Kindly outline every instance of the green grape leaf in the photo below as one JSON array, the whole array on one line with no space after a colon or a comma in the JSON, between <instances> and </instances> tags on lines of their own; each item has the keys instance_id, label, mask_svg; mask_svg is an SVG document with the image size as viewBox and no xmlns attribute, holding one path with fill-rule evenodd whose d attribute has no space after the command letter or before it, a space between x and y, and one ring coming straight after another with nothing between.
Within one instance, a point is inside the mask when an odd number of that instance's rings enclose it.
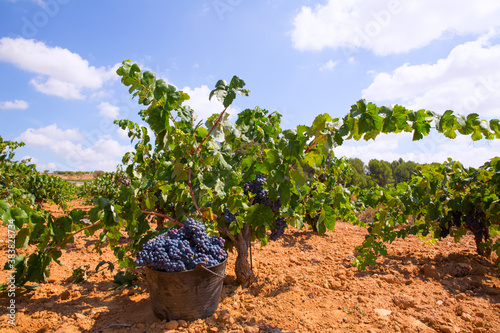
<instances>
[{"instance_id":1,"label":"green grape leaf","mask_svg":"<svg viewBox=\"0 0 500 333\"><path fill-rule=\"evenodd\" d=\"M247 214L246 219L247 224L254 226L267 226L271 225L274 214L270 208L262 204L258 204L250 207Z\"/></svg>"},{"instance_id":2,"label":"green grape leaf","mask_svg":"<svg viewBox=\"0 0 500 333\"><path fill-rule=\"evenodd\" d=\"M24 228L22 229L21 229L17 232L15 240L15 247L18 248L22 248L26 249L29 243L30 237L30 233L29 229L25 228Z\"/></svg>"}]
</instances>

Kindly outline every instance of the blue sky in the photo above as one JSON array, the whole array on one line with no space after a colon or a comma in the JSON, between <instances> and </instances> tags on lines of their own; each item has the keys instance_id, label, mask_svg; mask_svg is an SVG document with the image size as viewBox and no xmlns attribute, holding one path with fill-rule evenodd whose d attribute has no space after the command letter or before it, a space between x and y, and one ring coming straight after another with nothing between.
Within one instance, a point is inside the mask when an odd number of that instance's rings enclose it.
<instances>
[{"instance_id":1,"label":"blue sky","mask_svg":"<svg viewBox=\"0 0 500 333\"><path fill-rule=\"evenodd\" d=\"M18 151L17 158L31 157L39 170L114 170L125 152L131 149L131 143L112 121L125 118L138 121L139 107L119 81L115 70L123 60L131 59L191 95L189 103L202 119L222 109L217 101L208 102L208 94L218 79L229 79L234 75L244 78L251 97L238 97L230 111L234 115L241 110L257 106L284 114L282 125L286 128L311 124L315 116L325 112L337 118L348 113L351 105L362 97L379 105L400 104L412 109L426 108L441 113L448 109L464 114L475 112L485 119L500 118L500 20L500 2L496 0L457 1L347 0L304 1L284 0L253 1L237 0L152 1L110 0L102 1L61 0L0 0L0 135L7 140L25 141L26 146ZM391 161L400 158L421 162L443 162L448 156L475 168L500 153L500 140L473 142L465 137L451 140L435 133L417 143L411 143L411 135L404 134L379 136L375 142L348 142L334 150L337 156L358 157L367 162L373 158Z\"/></svg>"}]
</instances>

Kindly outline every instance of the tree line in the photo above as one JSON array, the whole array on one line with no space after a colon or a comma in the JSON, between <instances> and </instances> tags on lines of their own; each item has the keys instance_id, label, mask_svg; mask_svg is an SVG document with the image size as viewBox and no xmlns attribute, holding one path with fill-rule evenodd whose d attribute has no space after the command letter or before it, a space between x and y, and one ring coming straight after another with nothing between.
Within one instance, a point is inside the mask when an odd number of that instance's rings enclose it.
<instances>
[{"instance_id":1,"label":"tree line","mask_svg":"<svg viewBox=\"0 0 500 333\"><path fill-rule=\"evenodd\" d=\"M412 161L405 161L401 158L395 161L389 162L382 160L372 159L366 165L360 158L351 158L348 160L353 172L351 175L346 176L346 186L356 186L363 189L373 187L377 185L381 187L394 186L402 182L408 182L415 170L418 164Z\"/></svg>"}]
</instances>

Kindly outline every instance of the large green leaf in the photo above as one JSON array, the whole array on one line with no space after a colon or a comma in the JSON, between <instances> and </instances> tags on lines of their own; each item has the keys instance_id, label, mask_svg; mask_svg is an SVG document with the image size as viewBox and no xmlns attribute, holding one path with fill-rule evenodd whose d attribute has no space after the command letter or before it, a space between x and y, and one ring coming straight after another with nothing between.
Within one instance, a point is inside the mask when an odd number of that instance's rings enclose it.
<instances>
[{"instance_id":1,"label":"large green leaf","mask_svg":"<svg viewBox=\"0 0 500 333\"><path fill-rule=\"evenodd\" d=\"M258 204L250 207L247 214L246 223L253 226L263 226L267 225L268 226L273 223L273 218L274 214L270 208L262 204Z\"/></svg>"}]
</instances>

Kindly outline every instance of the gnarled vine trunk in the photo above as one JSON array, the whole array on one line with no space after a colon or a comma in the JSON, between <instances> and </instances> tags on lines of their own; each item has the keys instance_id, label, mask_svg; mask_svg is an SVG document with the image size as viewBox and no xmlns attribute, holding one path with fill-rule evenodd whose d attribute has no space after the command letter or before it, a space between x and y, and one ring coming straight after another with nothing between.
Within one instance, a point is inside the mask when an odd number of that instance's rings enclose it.
<instances>
[{"instance_id":1,"label":"gnarled vine trunk","mask_svg":"<svg viewBox=\"0 0 500 333\"><path fill-rule=\"evenodd\" d=\"M244 224L239 233L235 235L230 234L229 230L225 229L221 230L231 239L237 252L237 256L235 266L236 281L243 287L248 287L253 281L255 277L253 272L249 258L249 253L251 234L251 228L246 224Z\"/></svg>"},{"instance_id":2,"label":"gnarled vine trunk","mask_svg":"<svg viewBox=\"0 0 500 333\"><path fill-rule=\"evenodd\" d=\"M165 220L164 218L159 216L155 216L155 220L157 224L156 230L160 230L160 229L165 227Z\"/></svg>"}]
</instances>

